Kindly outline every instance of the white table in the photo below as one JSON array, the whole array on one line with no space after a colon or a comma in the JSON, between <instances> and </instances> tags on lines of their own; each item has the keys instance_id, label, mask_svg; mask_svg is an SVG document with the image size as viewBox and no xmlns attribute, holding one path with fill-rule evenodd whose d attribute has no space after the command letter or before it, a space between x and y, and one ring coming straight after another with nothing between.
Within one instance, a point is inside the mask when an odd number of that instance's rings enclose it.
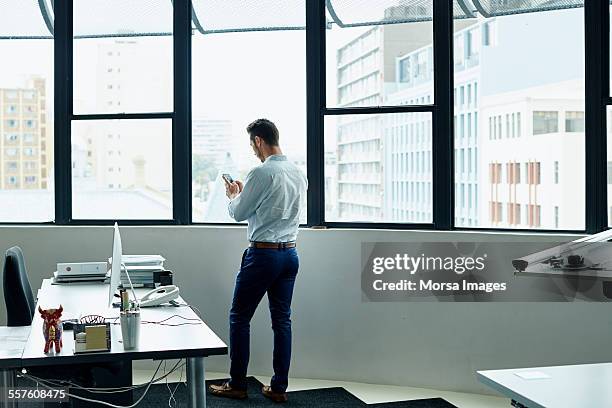
<instances>
[{"instance_id":1,"label":"white table","mask_svg":"<svg viewBox=\"0 0 612 408\"><path fill-rule=\"evenodd\" d=\"M18 327L0 327L0 389L13 387L15 384L15 376L13 368L20 364L20 360L28 338L30 333L30 326L22 326ZM2 392L0 396L0 407L5 407L9 408L15 406L13 402L9 400L6 393Z\"/></svg>"},{"instance_id":2,"label":"white table","mask_svg":"<svg viewBox=\"0 0 612 408\"><path fill-rule=\"evenodd\" d=\"M203 408L206 404L205 396L204 357L227 354L227 345L187 306L163 306L141 309L141 321L158 322L175 315L179 315L199 324L172 327L155 324L141 324L139 346L133 350L123 350L120 325L111 325L111 352L79 354L74 353L73 331L65 331L63 337L63 349L58 353L52 352L48 354L43 353L44 341L41 316L36 310L27 341L20 358L6 359L4 366L13 368L79 364L89 364L150 359L160 360L185 358L187 363L187 380L190 408ZM57 307L61 304L64 310L62 319L78 318L84 315L95 314L110 318L119 316L118 308L108 308L108 284L97 283L93 284L53 285L50 279L45 279L38 294L38 304L44 309ZM189 321L175 317L164 323L184 323ZM139 297L146 293L147 289L140 289L136 291ZM179 299L180 303L185 303L184 299ZM0 361L0 369L4 365Z\"/></svg>"},{"instance_id":3,"label":"white table","mask_svg":"<svg viewBox=\"0 0 612 408\"><path fill-rule=\"evenodd\" d=\"M480 381L516 402L527 408L575 408L579 407L598 408L607 408L612 407L612 363L602 363L598 364L591 364L512 369L477 371L477 377Z\"/></svg>"}]
</instances>

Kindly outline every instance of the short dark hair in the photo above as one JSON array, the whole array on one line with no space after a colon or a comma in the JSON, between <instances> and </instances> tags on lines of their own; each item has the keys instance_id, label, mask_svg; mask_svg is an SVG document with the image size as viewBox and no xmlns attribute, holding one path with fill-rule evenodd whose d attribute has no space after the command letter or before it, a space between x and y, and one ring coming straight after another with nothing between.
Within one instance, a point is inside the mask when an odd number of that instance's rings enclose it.
<instances>
[{"instance_id":1,"label":"short dark hair","mask_svg":"<svg viewBox=\"0 0 612 408\"><path fill-rule=\"evenodd\" d=\"M267 145L272 146L279 146L279 132L275 124L271 121L267 119L257 119L249 124L246 129L250 136L251 141L254 141L256 135L264 140Z\"/></svg>"}]
</instances>

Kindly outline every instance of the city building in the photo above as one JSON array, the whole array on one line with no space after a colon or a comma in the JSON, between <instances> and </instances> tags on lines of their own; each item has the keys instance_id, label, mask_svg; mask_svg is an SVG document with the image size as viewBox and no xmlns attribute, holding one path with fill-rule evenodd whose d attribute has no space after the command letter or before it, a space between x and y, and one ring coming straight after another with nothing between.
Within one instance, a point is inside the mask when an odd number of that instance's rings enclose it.
<instances>
[{"instance_id":1,"label":"city building","mask_svg":"<svg viewBox=\"0 0 612 408\"><path fill-rule=\"evenodd\" d=\"M102 112L135 112L151 110L159 111L160 101L172 101L172 94L169 82L164 80L170 73L161 66L157 69L148 73L136 68L145 64L159 64L159 58L154 47L143 45L138 39L119 39L90 45L95 48L96 72L80 71L77 66L75 83L79 86L78 77L91 77L95 80L91 95L77 92L76 107L77 113ZM146 138L157 143L171 140L171 129L169 125L155 126L148 122L145 130L137 120L122 121L112 120L91 126L87 123L79 122L73 123L73 145L77 150L85 148L87 159L78 165L86 167L72 173L84 175L84 179L78 180L80 187L106 190L131 188L139 184L139 180L150 185L153 180L168 179L158 172L164 170L150 158L143 162L136 157L143 146L136 137L146 133ZM170 184L153 186L158 190L170 190Z\"/></svg>"},{"instance_id":2,"label":"city building","mask_svg":"<svg viewBox=\"0 0 612 408\"><path fill-rule=\"evenodd\" d=\"M409 52L431 42L431 25L424 24L373 26L338 49L336 55L337 99L339 107L375 106L383 104L386 92L394 88L396 81L396 57ZM383 133L382 118L377 115L339 117L336 129L337 181L337 208L327 209L328 218L332 212L340 221L378 221L385 220L394 221L384 212L383 161Z\"/></svg>"},{"instance_id":3,"label":"city building","mask_svg":"<svg viewBox=\"0 0 612 408\"><path fill-rule=\"evenodd\" d=\"M235 156L234 144L234 140L232 136L232 121L224 119L201 118L197 118L192 120L192 155L201 157L219 168L225 163L227 152Z\"/></svg>"},{"instance_id":4,"label":"city building","mask_svg":"<svg viewBox=\"0 0 612 408\"><path fill-rule=\"evenodd\" d=\"M7 190L44 190L48 188L51 179L53 139L47 119L47 99L45 79L39 78L31 78L27 87L12 89L0 89L0 190Z\"/></svg>"},{"instance_id":5,"label":"city building","mask_svg":"<svg viewBox=\"0 0 612 408\"><path fill-rule=\"evenodd\" d=\"M584 47L582 39L568 31L565 27L580 27L584 18L582 10L571 10L558 13L533 13L520 16L521 30L516 29L517 19L499 18L480 24L486 46L482 48L478 65L479 74L478 169L480 226L492 227L557 229L578 230L584 228L585 196L584 117L584 66L580 63L567 63L567 55L582 56ZM563 53L558 46L544 47L537 39L553 38L563 46Z\"/></svg>"},{"instance_id":6,"label":"city building","mask_svg":"<svg viewBox=\"0 0 612 408\"><path fill-rule=\"evenodd\" d=\"M571 186L580 186L584 175L584 74L575 70L574 66L557 62L554 76L542 70L514 77L512 81L499 81L498 73L516 63L514 24L507 19L483 19L469 23L455 32L454 122L455 140L455 225L461 227L495 227L561 229L583 229L584 202L575 199L577 191ZM364 173L363 185L368 177L372 184L342 198L356 201L340 205L356 208L358 202L370 204L370 208L377 208L382 201L381 211L370 214L380 220L390 220L398 222L432 222L432 191L431 115L427 113L385 114L385 121L370 116L371 127L360 134L353 130L348 133L360 139L359 148L366 149L364 134L385 134L383 139L374 138L367 157L354 146L350 156L354 162L372 157L377 159ZM430 44L396 58L396 92L387 92L384 101L385 106L430 104L433 99L433 48ZM547 12L522 16L526 29L522 36L540 38L544 29L562 31L564 27L552 25L552 20L560 18ZM551 65L550 54L540 52L538 43L522 41L521 56L532 64ZM579 11L565 13L563 17L570 23L583 15ZM579 54L581 45L577 42L566 42L572 53ZM346 127L339 125L338 137L340 141ZM354 164L353 169L365 168L364 164ZM342 161L351 162L349 158L340 155ZM351 177L361 172L352 169Z\"/></svg>"}]
</instances>

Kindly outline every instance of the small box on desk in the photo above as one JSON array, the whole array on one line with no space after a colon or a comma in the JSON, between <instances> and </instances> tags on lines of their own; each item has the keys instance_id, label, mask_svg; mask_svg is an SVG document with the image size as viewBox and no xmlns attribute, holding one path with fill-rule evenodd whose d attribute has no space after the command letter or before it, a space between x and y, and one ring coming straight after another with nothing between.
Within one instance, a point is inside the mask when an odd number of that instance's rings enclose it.
<instances>
[{"instance_id":1,"label":"small box on desk","mask_svg":"<svg viewBox=\"0 0 612 408\"><path fill-rule=\"evenodd\" d=\"M85 323L83 324L75 324L73 328L73 333L75 345L74 353L103 352L107 352L111 350L111 338L110 323Z\"/></svg>"}]
</instances>

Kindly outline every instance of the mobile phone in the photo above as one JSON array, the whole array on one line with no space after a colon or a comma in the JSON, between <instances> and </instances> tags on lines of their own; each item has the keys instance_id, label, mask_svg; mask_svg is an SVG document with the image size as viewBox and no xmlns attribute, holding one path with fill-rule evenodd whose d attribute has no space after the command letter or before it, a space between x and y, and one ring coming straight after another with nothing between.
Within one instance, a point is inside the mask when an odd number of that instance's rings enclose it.
<instances>
[{"instance_id":1,"label":"mobile phone","mask_svg":"<svg viewBox=\"0 0 612 408\"><path fill-rule=\"evenodd\" d=\"M222 178L229 184L233 183L234 180L233 179L230 174L226 173L224 173L223 175L222 173Z\"/></svg>"}]
</instances>

